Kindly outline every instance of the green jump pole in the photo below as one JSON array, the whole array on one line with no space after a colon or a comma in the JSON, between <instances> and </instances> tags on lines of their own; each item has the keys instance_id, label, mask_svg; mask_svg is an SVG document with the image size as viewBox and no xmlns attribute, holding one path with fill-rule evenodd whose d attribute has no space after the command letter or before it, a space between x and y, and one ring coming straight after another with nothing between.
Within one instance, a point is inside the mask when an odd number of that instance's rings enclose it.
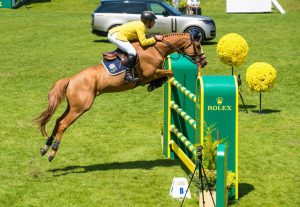
<instances>
[{"instance_id":1,"label":"green jump pole","mask_svg":"<svg viewBox=\"0 0 300 207\"><path fill-rule=\"evenodd\" d=\"M182 142L190 151L194 156L195 158L196 156L196 150L192 143L173 125L172 124L170 129L172 133L173 132Z\"/></svg>"},{"instance_id":2,"label":"green jump pole","mask_svg":"<svg viewBox=\"0 0 300 207\"><path fill-rule=\"evenodd\" d=\"M195 103L196 103L197 99L196 95L195 95L185 87L181 84L174 78L172 78L169 80L172 85L173 85L178 89L191 100Z\"/></svg>"},{"instance_id":3,"label":"green jump pole","mask_svg":"<svg viewBox=\"0 0 300 207\"><path fill-rule=\"evenodd\" d=\"M195 130L197 126L197 122L182 109L173 101L170 101L170 108L174 109L177 113L181 115L184 119L186 121L187 121Z\"/></svg>"},{"instance_id":4,"label":"green jump pole","mask_svg":"<svg viewBox=\"0 0 300 207\"><path fill-rule=\"evenodd\" d=\"M217 178L216 185L216 207L225 207L227 206L228 198L228 192L226 186L227 165L227 148L225 144L219 144L217 148L217 153L216 166L217 170L216 173Z\"/></svg>"}]
</instances>

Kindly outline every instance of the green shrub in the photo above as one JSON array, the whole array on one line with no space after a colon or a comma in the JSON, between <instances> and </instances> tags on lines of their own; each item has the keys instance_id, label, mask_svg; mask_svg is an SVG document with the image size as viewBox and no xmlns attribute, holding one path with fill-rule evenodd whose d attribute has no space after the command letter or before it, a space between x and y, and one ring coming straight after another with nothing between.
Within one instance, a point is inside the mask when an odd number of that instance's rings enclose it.
<instances>
[{"instance_id":1,"label":"green shrub","mask_svg":"<svg viewBox=\"0 0 300 207\"><path fill-rule=\"evenodd\" d=\"M206 126L205 124L205 133L203 149L202 163L204 170L204 175L202 170L202 183L199 174L199 170L196 174L196 177L194 178L194 182L196 186L198 191L200 192L202 188L202 184L203 182L203 189L206 190L216 190L216 166L217 146L220 144L225 143L224 139L219 139L219 137L213 138L213 133L216 129L214 125ZM230 190L230 188L234 186L235 182L235 173L234 173L230 171L227 172L226 185L228 190Z\"/></svg>"}]
</instances>

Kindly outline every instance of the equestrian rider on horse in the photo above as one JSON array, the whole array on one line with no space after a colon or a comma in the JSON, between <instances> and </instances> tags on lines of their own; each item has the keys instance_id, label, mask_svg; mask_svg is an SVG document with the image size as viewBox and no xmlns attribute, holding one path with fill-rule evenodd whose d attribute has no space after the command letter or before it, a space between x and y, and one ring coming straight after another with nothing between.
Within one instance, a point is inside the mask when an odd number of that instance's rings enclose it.
<instances>
[{"instance_id":1,"label":"equestrian rider on horse","mask_svg":"<svg viewBox=\"0 0 300 207\"><path fill-rule=\"evenodd\" d=\"M140 79L134 77L133 67L135 63L137 53L135 49L129 41L133 41L138 40L143 47L155 44L157 40L158 41L164 38L160 35L156 35L150 38L146 38L146 33L147 29L151 29L154 25L157 18L153 12L149 11L144 11L141 15L141 21L133 21L113 28L108 31L108 40L118 46L122 50L128 54L128 58L127 62L126 67L125 81L131 82L135 82Z\"/></svg>"}]
</instances>

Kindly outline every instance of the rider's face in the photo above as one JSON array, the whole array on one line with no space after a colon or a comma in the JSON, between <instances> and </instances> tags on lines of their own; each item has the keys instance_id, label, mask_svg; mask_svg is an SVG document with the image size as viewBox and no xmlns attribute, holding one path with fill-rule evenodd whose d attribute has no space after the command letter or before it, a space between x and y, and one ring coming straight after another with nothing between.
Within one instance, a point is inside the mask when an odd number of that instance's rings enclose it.
<instances>
[{"instance_id":1,"label":"rider's face","mask_svg":"<svg viewBox=\"0 0 300 207\"><path fill-rule=\"evenodd\" d=\"M150 29L154 26L155 22L155 20L150 20L152 21L148 21L146 25L148 29Z\"/></svg>"},{"instance_id":2,"label":"rider's face","mask_svg":"<svg viewBox=\"0 0 300 207\"><path fill-rule=\"evenodd\" d=\"M155 24L155 20L152 20L151 23L151 27L149 28L152 28Z\"/></svg>"}]
</instances>

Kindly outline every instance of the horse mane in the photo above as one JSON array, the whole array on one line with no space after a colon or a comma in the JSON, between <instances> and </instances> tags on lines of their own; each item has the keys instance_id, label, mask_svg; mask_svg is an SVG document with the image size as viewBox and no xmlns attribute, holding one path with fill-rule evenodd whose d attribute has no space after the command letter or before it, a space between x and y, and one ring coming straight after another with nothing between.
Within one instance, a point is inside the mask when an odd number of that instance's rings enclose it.
<instances>
[{"instance_id":1,"label":"horse mane","mask_svg":"<svg viewBox=\"0 0 300 207\"><path fill-rule=\"evenodd\" d=\"M171 34L166 34L162 35L163 38L167 38L172 37L183 36L181 37L189 35L189 33L169 33ZM136 47L138 47L145 48L141 46L138 40L136 40L131 42L132 44L135 43ZM152 46L146 46L148 47L152 47L155 45L150 45Z\"/></svg>"},{"instance_id":2,"label":"horse mane","mask_svg":"<svg viewBox=\"0 0 300 207\"><path fill-rule=\"evenodd\" d=\"M184 36L188 34L186 33L169 33L171 34L167 34L163 35L163 38L167 37L176 36Z\"/></svg>"},{"instance_id":3,"label":"horse mane","mask_svg":"<svg viewBox=\"0 0 300 207\"><path fill-rule=\"evenodd\" d=\"M166 37L179 36L184 36L189 34L187 33L172 33L168 34L162 35L164 39ZM138 43L139 45L139 40L136 40L132 41L129 42L133 43Z\"/></svg>"}]
</instances>

